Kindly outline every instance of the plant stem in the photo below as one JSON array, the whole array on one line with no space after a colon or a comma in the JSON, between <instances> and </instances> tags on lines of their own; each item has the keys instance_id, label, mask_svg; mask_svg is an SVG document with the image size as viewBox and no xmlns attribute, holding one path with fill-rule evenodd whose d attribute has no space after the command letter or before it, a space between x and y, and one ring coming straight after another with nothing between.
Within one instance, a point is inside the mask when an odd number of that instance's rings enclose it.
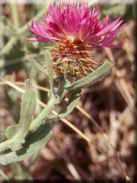
<instances>
[{"instance_id":1,"label":"plant stem","mask_svg":"<svg viewBox=\"0 0 137 183\"><path fill-rule=\"evenodd\" d=\"M47 119L48 115L52 112L56 103L56 98L54 97L52 97L49 101L47 105L41 112L32 122L29 129L31 131L35 131L42 123L43 125L43 119L45 124L45 119Z\"/></svg>"},{"instance_id":2,"label":"plant stem","mask_svg":"<svg viewBox=\"0 0 137 183\"><path fill-rule=\"evenodd\" d=\"M15 30L17 31L19 27L19 18L17 8L17 4L16 3L12 3L11 5L12 17Z\"/></svg>"},{"instance_id":3,"label":"plant stem","mask_svg":"<svg viewBox=\"0 0 137 183\"><path fill-rule=\"evenodd\" d=\"M0 55L1 57L4 53L5 54L11 50L14 44L18 41L19 37L19 36L14 37L16 36L12 37L1 51ZM32 22L32 18L29 22L28 22L22 27L17 30L17 34L19 35L24 33L24 32L28 30L28 25ZM41 10L33 19L34 20L38 20L39 18L40 17L44 14L46 10L45 11L45 6L44 9Z\"/></svg>"}]
</instances>

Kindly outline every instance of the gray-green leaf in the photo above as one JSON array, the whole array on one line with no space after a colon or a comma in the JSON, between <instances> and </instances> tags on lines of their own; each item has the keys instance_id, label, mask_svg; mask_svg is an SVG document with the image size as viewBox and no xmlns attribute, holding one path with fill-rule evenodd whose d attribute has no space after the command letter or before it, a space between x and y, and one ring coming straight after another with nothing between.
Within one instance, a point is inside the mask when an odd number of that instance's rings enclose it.
<instances>
[{"instance_id":1,"label":"gray-green leaf","mask_svg":"<svg viewBox=\"0 0 137 183\"><path fill-rule=\"evenodd\" d=\"M49 80L50 86L51 94L54 95L53 80L53 74L52 61L49 51L46 50L44 55L45 57L45 66L48 73Z\"/></svg>"},{"instance_id":2,"label":"gray-green leaf","mask_svg":"<svg viewBox=\"0 0 137 183\"><path fill-rule=\"evenodd\" d=\"M5 165L16 162L23 160L30 157L31 156L39 152L48 142L52 135L52 125L50 121L44 125L41 125L35 132L31 133L26 137L25 142L22 146L22 149L19 150L15 152L11 152L0 156L0 164Z\"/></svg>"},{"instance_id":3,"label":"gray-green leaf","mask_svg":"<svg viewBox=\"0 0 137 183\"><path fill-rule=\"evenodd\" d=\"M72 93L70 98L69 101L68 101L66 106L65 107L63 112L61 113L63 114L59 114L59 118L64 118L68 116L73 110L76 106L80 100L81 95L81 91L77 91L74 93Z\"/></svg>"},{"instance_id":4,"label":"gray-green leaf","mask_svg":"<svg viewBox=\"0 0 137 183\"><path fill-rule=\"evenodd\" d=\"M6 129L5 134L7 138L11 140L11 142L8 146L14 151L18 150L23 146L21 145L25 142L25 138L29 130L29 126L30 126L32 120L33 112L35 111L36 101L36 96L35 91L31 88L31 84L29 80L27 80L26 83L26 90L22 98L21 106L20 119L18 124L16 125L11 126Z\"/></svg>"},{"instance_id":5,"label":"gray-green leaf","mask_svg":"<svg viewBox=\"0 0 137 183\"><path fill-rule=\"evenodd\" d=\"M82 89L82 88L92 84L101 79L111 71L112 67L112 63L108 62L106 63L105 63L102 65L97 69L93 72L89 74L83 78L75 82L69 86L67 87L66 88L68 92L73 92L71 91Z\"/></svg>"}]
</instances>

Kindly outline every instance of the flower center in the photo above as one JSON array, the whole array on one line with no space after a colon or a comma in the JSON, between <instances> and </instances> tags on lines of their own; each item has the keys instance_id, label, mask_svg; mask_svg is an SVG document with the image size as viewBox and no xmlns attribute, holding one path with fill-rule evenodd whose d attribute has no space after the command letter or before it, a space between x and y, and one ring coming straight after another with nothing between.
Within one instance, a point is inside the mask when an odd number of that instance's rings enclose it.
<instances>
[{"instance_id":1,"label":"flower center","mask_svg":"<svg viewBox=\"0 0 137 183\"><path fill-rule=\"evenodd\" d=\"M74 36L68 36L67 39L70 43L73 43L75 40Z\"/></svg>"},{"instance_id":2,"label":"flower center","mask_svg":"<svg viewBox=\"0 0 137 183\"><path fill-rule=\"evenodd\" d=\"M97 63L91 58L92 53L91 46L87 44L85 44L80 40L79 40L72 36L68 36L67 39L62 42L59 43L57 47L52 50L53 66L56 73L57 74L61 75L67 72L67 74L73 76L77 78L80 78L86 75L90 72L91 72L97 67Z\"/></svg>"}]
</instances>

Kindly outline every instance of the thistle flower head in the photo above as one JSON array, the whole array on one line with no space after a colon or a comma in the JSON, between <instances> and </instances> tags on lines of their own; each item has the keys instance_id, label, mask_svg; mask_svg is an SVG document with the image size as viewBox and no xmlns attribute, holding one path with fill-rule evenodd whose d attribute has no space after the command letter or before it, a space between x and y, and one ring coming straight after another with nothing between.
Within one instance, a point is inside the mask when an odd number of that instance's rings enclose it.
<instances>
[{"instance_id":1,"label":"thistle flower head","mask_svg":"<svg viewBox=\"0 0 137 183\"><path fill-rule=\"evenodd\" d=\"M64 69L67 69L67 73L73 76L80 77L87 74L95 69L97 65L95 61L92 60L92 50L97 46L108 47L112 47L114 46L113 42L117 34L120 30L123 21L119 18L113 21L107 16L102 20L100 20L100 10L97 8L90 8L87 3L79 4L60 4L54 3L49 6L47 14L40 22L33 21L30 29L34 36L30 39L31 41L44 42L52 41L56 43L56 47L52 49L51 54L52 52L53 64L54 68L57 73L62 74L64 73Z\"/></svg>"}]
</instances>

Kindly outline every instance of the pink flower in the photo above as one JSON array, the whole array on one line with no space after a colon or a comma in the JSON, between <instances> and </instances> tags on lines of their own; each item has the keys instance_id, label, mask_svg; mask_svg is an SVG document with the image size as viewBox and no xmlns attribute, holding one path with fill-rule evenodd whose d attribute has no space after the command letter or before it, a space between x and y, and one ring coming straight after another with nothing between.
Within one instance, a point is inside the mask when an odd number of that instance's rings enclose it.
<instances>
[{"instance_id":1,"label":"pink flower","mask_svg":"<svg viewBox=\"0 0 137 183\"><path fill-rule=\"evenodd\" d=\"M111 21L109 17L105 17L103 21L100 20L100 12L98 8L90 9L87 3L79 4L81 5L75 4L60 4L54 3L49 6L48 10L48 14L43 18L41 22L33 21L30 29L34 36L29 40L33 41L42 42L54 41L58 46L55 50L54 48L52 53L53 59L57 65L59 58L70 58L75 60L75 65L77 65L74 70L75 70L73 75L81 75L82 72L84 76L90 71L94 69L96 64L91 58L91 52L94 47L99 46L107 47L111 47L115 46L113 43L117 33L120 31L121 27L123 21L119 18L113 21ZM61 73L63 73L63 69L61 66L56 69ZM84 60L86 61L81 61Z\"/></svg>"}]
</instances>

